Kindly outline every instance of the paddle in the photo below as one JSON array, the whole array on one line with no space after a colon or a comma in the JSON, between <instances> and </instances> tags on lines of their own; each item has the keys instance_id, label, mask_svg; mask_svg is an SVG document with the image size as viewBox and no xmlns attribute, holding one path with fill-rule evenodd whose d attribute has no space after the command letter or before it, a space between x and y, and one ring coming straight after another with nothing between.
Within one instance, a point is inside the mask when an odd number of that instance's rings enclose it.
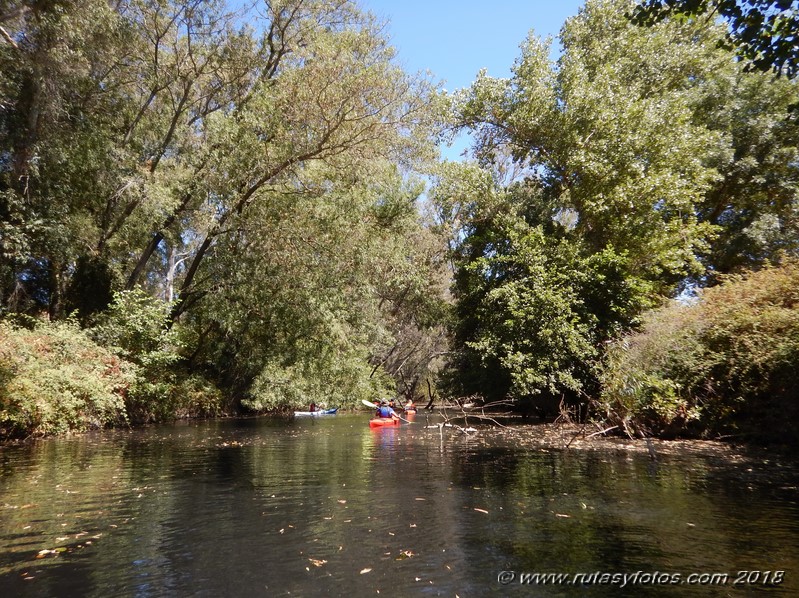
<instances>
[{"instance_id":1,"label":"paddle","mask_svg":"<svg viewBox=\"0 0 799 598\"><path fill-rule=\"evenodd\" d=\"M379 406L377 406L372 402L362 399L362 403L367 406L373 409L375 409ZM410 424L415 423L402 417L395 413L394 415L399 419L405 422Z\"/></svg>"}]
</instances>

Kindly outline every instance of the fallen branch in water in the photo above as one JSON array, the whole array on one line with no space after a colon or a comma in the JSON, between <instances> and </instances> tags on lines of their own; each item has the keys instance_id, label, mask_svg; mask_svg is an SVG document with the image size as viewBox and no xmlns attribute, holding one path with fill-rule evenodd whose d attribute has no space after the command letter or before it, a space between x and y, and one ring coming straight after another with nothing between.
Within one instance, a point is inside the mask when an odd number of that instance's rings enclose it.
<instances>
[{"instance_id":1,"label":"fallen branch in water","mask_svg":"<svg viewBox=\"0 0 799 598\"><path fill-rule=\"evenodd\" d=\"M468 424L468 418L476 419L482 421L488 421L494 424L499 427L504 428L509 428L492 417L484 414L465 414L460 415L456 415L450 416L447 414L443 414L445 423L448 423L452 421L463 420Z\"/></svg>"},{"instance_id":2,"label":"fallen branch in water","mask_svg":"<svg viewBox=\"0 0 799 598\"><path fill-rule=\"evenodd\" d=\"M456 401L457 406L460 408L460 415L450 416L445 404L441 413L444 418L445 423L455 420L462 419L468 425L469 418L475 418L480 421L487 421L499 427L504 428L509 427L502 424L493 417L486 415L485 408L492 408L502 406L512 406L514 402L506 401L498 401L486 403L480 405L480 413L475 413L471 412L476 402L482 398L477 395L473 395ZM474 428L468 427L474 431Z\"/></svg>"},{"instance_id":3,"label":"fallen branch in water","mask_svg":"<svg viewBox=\"0 0 799 598\"><path fill-rule=\"evenodd\" d=\"M439 429L439 433L443 434L443 428L448 427L457 429L463 433L467 434L478 431L474 428L470 427L465 428L448 422L442 422L440 423L426 426L426 428L431 429Z\"/></svg>"},{"instance_id":4,"label":"fallen branch in water","mask_svg":"<svg viewBox=\"0 0 799 598\"><path fill-rule=\"evenodd\" d=\"M585 437L587 438L591 438L598 435L604 434L619 427L620 426L616 425L599 431L591 434Z\"/></svg>"}]
</instances>

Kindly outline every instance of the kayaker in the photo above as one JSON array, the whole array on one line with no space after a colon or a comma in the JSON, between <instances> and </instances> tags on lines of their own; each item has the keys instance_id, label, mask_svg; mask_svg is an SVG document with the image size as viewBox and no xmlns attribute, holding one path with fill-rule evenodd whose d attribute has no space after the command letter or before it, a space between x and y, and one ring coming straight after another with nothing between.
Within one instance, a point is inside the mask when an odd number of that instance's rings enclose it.
<instances>
[{"instance_id":1,"label":"kayaker","mask_svg":"<svg viewBox=\"0 0 799 598\"><path fill-rule=\"evenodd\" d=\"M396 418L398 417L394 410L389 406L387 400L382 400L379 407L377 408L376 417L383 418Z\"/></svg>"},{"instance_id":2,"label":"kayaker","mask_svg":"<svg viewBox=\"0 0 799 598\"><path fill-rule=\"evenodd\" d=\"M310 404L309 411L312 412L316 412L317 408L315 402L313 402Z\"/></svg>"},{"instance_id":3,"label":"kayaker","mask_svg":"<svg viewBox=\"0 0 799 598\"><path fill-rule=\"evenodd\" d=\"M407 403L405 404L404 409L407 411L415 411L416 407L412 399L408 399Z\"/></svg>"}]
</instances>

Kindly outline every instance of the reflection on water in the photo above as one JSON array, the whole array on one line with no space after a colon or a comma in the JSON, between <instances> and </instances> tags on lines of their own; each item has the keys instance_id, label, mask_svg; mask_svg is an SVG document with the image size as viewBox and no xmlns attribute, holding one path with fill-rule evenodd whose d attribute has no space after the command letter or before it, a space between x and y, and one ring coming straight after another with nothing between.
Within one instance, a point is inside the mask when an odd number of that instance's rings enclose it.
<instances>
[{"instance_id":1,"label":"reflection on water","mask_svg":"<svg viewBox=\"0 0 799 598\"><path fill-rule=\"evenodd\" d=\"M797 595L799 587L799 516L796 469L778 462L731 462L703 455L664 456L655 464L644 455L615 451L561 451L519 447L494 436L460 437L424 428L424 416L399 428L370 430L366 416L340 414L335 417L291 420L259 419L194 423L127 432L117 431L0 449L0 588L3 596L168 596L333 595L380 596L617 595L618 585L524 585L518 582L524 573L717 573L730 573L727 586L637 585L635 595ZM738 571L786 571L781 585L731 585ZM502 571L516 572L507 586L497 579Z\"/></svg>"}]
</instances>

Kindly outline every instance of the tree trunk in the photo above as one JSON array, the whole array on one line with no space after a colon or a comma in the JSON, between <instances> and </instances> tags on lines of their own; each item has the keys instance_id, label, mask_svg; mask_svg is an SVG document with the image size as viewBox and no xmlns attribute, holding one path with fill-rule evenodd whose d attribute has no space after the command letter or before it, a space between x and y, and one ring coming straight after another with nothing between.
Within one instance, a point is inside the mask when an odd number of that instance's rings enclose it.
<instances>
[{"instance_id":1,"label":"tree trunk","mask_svg":"<svg viewBox=\"0 0 799 598\"><path fill-rule=\"evenodd\" d=\"M429 396L429 401L427 405L425 407L426 410L432 409L432 407L434 400L434 394L429 379L426 380Z\"/></svg>"}]
</instances>

